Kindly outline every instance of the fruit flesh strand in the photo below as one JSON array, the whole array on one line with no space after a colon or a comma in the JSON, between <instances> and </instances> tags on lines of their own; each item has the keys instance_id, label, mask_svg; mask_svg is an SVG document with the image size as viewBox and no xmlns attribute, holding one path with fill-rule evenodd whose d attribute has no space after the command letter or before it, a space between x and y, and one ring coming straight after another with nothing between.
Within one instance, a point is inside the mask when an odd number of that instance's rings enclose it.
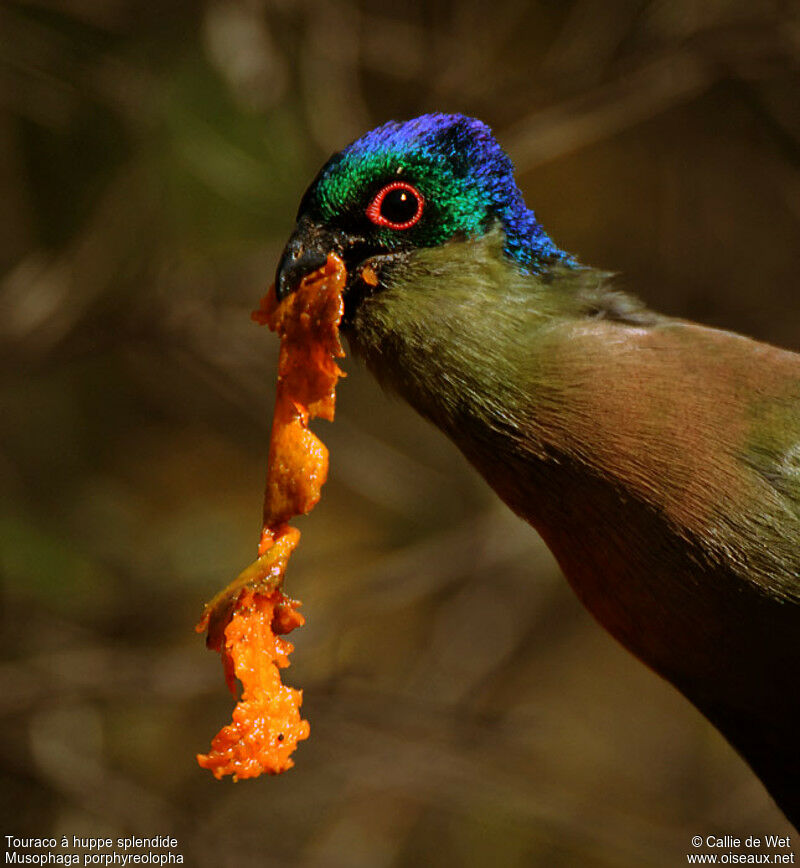
<instances>
[{"instance_id":1,"label":"fruit flesh strand","mask_svg":"<svg viewBox=\"0 0 800 868\"><path fill-rule=\"evenodd\" d=\"M328 450L309 428L311 418L334 419L336 382L344 375L335 360L344 355L338 332L344 309L345 265L339 257L330 254L324 267L304 278L297 290L279 303L273 285L252 318L277 332L281 339L276 400L270 443L259 557L207 604L196 630L207 633L206 646L220 652L229 689L236 695L236 679L242 683L242 694L233 712L232 722L219 731L208 754L198 754L198 763L219 778L230 773L234 780L282 772L294 766L290 756L299 741L308 737L310 724L299 716L303 692L281 684L279 670L288 666L293 645L279 637L305 622L297 610L300 604L281 593L288 561L301 533L287 523L294 517L308 513L317 503L328 472Z\"/></svg>"}]
</instances>

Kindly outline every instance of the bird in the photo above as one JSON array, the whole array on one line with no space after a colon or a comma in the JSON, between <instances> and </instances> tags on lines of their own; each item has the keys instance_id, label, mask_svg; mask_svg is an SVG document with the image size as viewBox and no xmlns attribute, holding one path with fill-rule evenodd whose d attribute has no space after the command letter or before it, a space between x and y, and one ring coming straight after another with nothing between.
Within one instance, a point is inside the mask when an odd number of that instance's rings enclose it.
<instances>
[{"instance_id":1,"label":"bird","mask_svg":"<svg viewBox=\"0 0 800 868\"><path fill-rule=\"evenodd\" d=\"M659 314L616 286L614 274L587 266L555 244L526 205L509 158L486 123L460 114L429 113L404 122L389 121L353 141L326 162L301 198L295 226L276 268L276 295L282 300L334 252L347 266L342 330L352 350L379 381L447 435L507 506L539 532L580 600L602 626L647 666L671 683L719 730L750 766L789 820L800 829L800 355L734 333Z\"/></svg>"}]
</instances>

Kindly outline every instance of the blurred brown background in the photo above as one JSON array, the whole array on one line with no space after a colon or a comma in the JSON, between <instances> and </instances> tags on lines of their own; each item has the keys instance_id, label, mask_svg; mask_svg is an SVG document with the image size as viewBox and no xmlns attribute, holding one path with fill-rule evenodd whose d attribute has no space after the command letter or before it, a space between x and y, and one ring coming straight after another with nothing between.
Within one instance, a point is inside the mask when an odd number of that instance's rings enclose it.
<instances>
[{"instance_id":1,"label":"blurred brown background","mask_svg":"<svg viewBox=\"0 0 800 868\"><path fill-rule=\"evenodd\" d=\"M251 560L258 532L277 342L247 316L269 284L304 188L325 158L374 124L431 110L461 111L488 121L516 162L525 196L558 243L592 264L622 272L623 282L657 308L800 349L798 229L800 218L800 10L796 3L726 0L619 0L369 3L352 0L64 0L0 6L0 220L0 407L0 563L3 575L0 759L4 834L174 834L188 864L202 866L663 866L683 864L692 834L789 831L757 780L697 712L607 637L581 609L534 532L508 513L447 442L348 361L335 424L316 426L332 452L332 475L290 570L287 588L304 599L306 619L287 680L303 689L313 736L297 750L297 767L282 778L218 783L194 763L231 710L219 663L192 630L203 601Z\"/></svg>"}]
</instances>

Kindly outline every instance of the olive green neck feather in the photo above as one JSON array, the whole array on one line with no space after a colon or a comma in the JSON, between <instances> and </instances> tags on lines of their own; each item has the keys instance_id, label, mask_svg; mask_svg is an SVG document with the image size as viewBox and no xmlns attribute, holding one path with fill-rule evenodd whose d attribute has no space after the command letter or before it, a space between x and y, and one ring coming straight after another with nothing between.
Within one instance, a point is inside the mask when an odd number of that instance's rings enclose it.
<instances>
[{"instance_id":1,"label":"olive green neck feather","mask_svg":"<svg viewBox=\"0 0 800 868\"><path fill-rule=\"evenodd\" d=\"M800 473L797 469L800 438L800 357L735 335L658 316L610 287L608 274L589 269L561 268L536 276L523 274L502 252L502 234L496 231L482 238L418 251L386 286L358 307L348 337L378 378L449 435L508 505L540 531L582 601L616 638L690 698L749 760L789 816L800 819L800 754L795 733L800 713Z\"/></svg>"},{"instance_id":2,"label":"olive green neck feather","mask_svg":"<svg viewBox=\"0 0 800 868\"><path fill-rule=\"evenodd\" d=\"M608 274L588 268L558 267L544 276L528 276L503 254L503 233L498 229L478 239L454 241L440 247L418 251L398 274L396 280L359 306L349 337L354 347L381 382L407 399L417 410L455 438L471 415L491 426L513 423L515 410L528 411L531 381L541 373L532 354L555 324L571 322L578 318L605 318L636 323L658 320L638 302L608 287Z\"/></svg>"}]
</instances>

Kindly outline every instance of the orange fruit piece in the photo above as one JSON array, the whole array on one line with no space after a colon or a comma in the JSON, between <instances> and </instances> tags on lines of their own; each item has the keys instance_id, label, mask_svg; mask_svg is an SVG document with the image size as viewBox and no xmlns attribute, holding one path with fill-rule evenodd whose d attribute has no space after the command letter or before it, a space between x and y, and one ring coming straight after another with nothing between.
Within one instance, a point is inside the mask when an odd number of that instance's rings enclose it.
<instances>
[{"instance_id":1,"label":"orange fruit piece","mask_svg":"<svg viewBox=\"0 0 800 868\"><path fill-rule=\"evenodd\" d=\"M274 634L284 634L305 622L296 610L300 603L283 595L281 589L288 560L299 540L300 532L287 524L294 516L308 513L317 503L328 472L328 450L309 428L311 418L334 419L336 381L343 375L335 360L344 355L338 332L344 310L343 293L347 276L343 260L331 254L325 266L304 278L297 290L278 303L273 286L252 318L276 331L281 339L276 401L271 434L262 528L257 560L208 603L196 630L207 633L207 645L221 653L227 682L235 696L236 678L242 683L242 694L233 712L232 722L217 733L208 754L197 754L198 763L219 778L230 773L236 779L283 772L294 765L290 756L299 741L308 737L310 724L299 716L303 692L281 684L279 669L288 666L292 644Z\"/></svg>"}]
</instances>

